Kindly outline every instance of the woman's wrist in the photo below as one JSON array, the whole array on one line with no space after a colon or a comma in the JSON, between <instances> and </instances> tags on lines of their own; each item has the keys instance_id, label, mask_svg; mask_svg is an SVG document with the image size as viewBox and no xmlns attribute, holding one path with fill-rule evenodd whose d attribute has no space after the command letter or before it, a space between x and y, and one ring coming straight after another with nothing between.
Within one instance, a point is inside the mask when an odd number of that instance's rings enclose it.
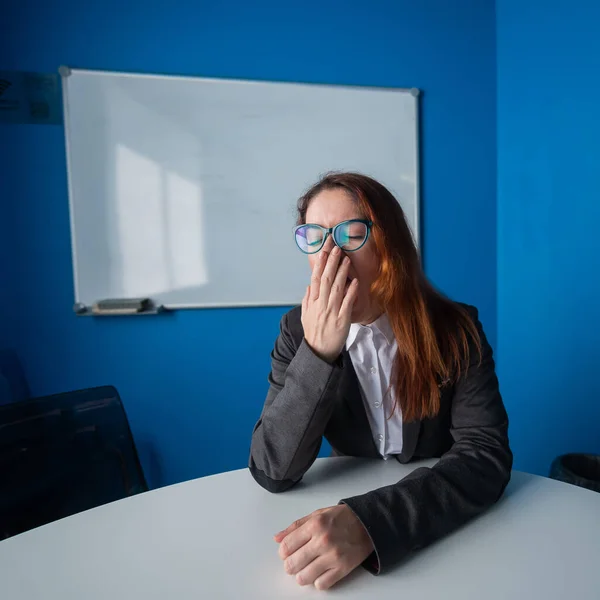
<instances>
[{"instance_id":1,"label":"woman's wrist","mask_svg":"<svg viewBox=\"0 0 600 600\"><path fill-rule=\"evenodd\" d=\"M314 345L305 337L305 342L306 344L313 354L328 364L333 365L337 360L342 352L337 352L336 354L320 352L320 351L316 349Z\"/></svg>"}]
</instances>

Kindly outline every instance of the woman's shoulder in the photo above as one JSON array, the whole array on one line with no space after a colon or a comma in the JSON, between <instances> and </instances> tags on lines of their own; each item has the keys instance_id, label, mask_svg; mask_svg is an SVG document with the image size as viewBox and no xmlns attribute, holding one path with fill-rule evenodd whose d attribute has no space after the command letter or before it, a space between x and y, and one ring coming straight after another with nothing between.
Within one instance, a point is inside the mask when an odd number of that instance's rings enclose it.
<instances>
[{"instance_id":1,"label":"woman's shoulder","mask_svg":"<svg viewBox=\"0 0 600 600\"><path fill-rule=\"evenodd\" d=\"M302 314L302 310L301 306L296 306L283 315L281 322L281 330L282 334L290 337L299 345L304 336L304 332L301 319Z\"/></svg>"},{"instance_id":2,"label":"woman's shoulder","mask_svg":"<svg viewBox=\"0 0 600 600\"><path fill-rule=\"evenodd\" d=\"M455 317L460 315L469 317L476 326L479 320L479 311L475 306L449 298L441 294L435 294L428 298L428 306L433 315L438 315L445 319Z\"/></svg>"},{"instance_id":3,"label":"woman's shoulder","mask_svg":"<svg viewBox=\"0 0 600 600\"><path fill-rule=\"evenodd\" d=\"M474 306L466 303L458 302L454 303L459 307L465 312L476 322L478 321L479 317L479 313L478 308Z\"/></svg>"},{"instance_id":4,"label":"woman's shoulder","mask_svg":"<svg viewBox=\"0 0 600 600\"><path fill-rule=\"evenodd\" d=\"M448 298L441 295L434 299L430 307L431 314L438 339L443 345L451 338L458 339L462 345L465 340L479 349L485 338L483 326L480 320L479 311L475 306Z\"/></svg>"}]
</instances>

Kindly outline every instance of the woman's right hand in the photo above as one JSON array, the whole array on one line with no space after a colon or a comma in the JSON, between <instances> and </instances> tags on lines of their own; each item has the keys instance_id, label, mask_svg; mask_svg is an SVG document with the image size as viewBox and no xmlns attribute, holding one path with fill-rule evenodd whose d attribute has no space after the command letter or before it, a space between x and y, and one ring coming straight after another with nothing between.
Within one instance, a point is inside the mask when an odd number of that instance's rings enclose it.
<instances>
[{"instance_id":1,"label":"woman's right hand","mask_svg":"<svg viewBox=\"0 0 600 600\"><path fill-rule=\"evenodd\" d=\"M331 364L338 358L347 339L351 322L351 313L358 294L358 282L355 278L345 293L345 289L350 263L350 259L342 253L339 247L333 246L329 240L321 251L312 272L311 283L307 290L302 303L302 322L306 342L316 355Z\"/></svg>"}]
</instances>

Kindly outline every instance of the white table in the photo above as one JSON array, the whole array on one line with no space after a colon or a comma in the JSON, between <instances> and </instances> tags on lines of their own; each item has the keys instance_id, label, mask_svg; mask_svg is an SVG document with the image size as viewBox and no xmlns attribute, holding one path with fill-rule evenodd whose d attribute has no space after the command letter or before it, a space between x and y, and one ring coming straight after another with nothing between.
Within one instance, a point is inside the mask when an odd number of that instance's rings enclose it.
<instances>
[{"instance_id":1,"label":"white table","mask_svg":"<svg viewBox=\"0 0 600 600\"><path fill-rule=\"evenodd\" d=\"M275 496L261 489L244 469L160 489L82 513L0 542L0 597L7 600L114 600L159 599L163 600L278 599L325 596L311 587L301 588L284 570L271 535L312 510L337 503L341 498L395 482L418 465L403 466L395 461L368 461L344 458L320 459L295 489ZM388 574L377 578L360 569L325 595L347 599L487 599L598 600L600 596L600 494L516 471L504 497L492 510L454 534L419 553Z\"/></svg>"}]
</instances>

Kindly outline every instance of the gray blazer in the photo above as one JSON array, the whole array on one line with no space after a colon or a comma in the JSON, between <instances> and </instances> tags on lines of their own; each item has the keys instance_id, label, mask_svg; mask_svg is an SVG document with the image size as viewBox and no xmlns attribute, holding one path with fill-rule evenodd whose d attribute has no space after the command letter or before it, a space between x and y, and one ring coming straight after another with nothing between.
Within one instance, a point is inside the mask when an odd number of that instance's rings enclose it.
<instances>
[{"instance_id":1,"label":"gray blazer","mask_svg":"<svg viewBox=\"0 0 600 600\"><path fill-rule=\"evenodd\" d=\"M343 500L354 512L369 532L376 553L364 566L377 573L386 570L411 552L432 542L463 524L497 501L509 481L512 462L507 433L508 419L500 394L491 349L485 337L475 307L466 307L478 328L482 344L482 357L474 350L466 376L456 383L440 387L441 410L435 418L403 424L403 451L397 458L402 464L418 458L442 457L433 468L419 468L396 484ZM272 368L269 378L270 387L261 416L253 430L249 468L257 482L270 492L282 492L296 484L316 459L324 435L337 454L360 457L381 458L374 443L355 372L348 353L344 350L335 365L328 364L314 354L304 340L299 306L282 317L280 333L272 353Z\"/></svg>"}]
</instances>

